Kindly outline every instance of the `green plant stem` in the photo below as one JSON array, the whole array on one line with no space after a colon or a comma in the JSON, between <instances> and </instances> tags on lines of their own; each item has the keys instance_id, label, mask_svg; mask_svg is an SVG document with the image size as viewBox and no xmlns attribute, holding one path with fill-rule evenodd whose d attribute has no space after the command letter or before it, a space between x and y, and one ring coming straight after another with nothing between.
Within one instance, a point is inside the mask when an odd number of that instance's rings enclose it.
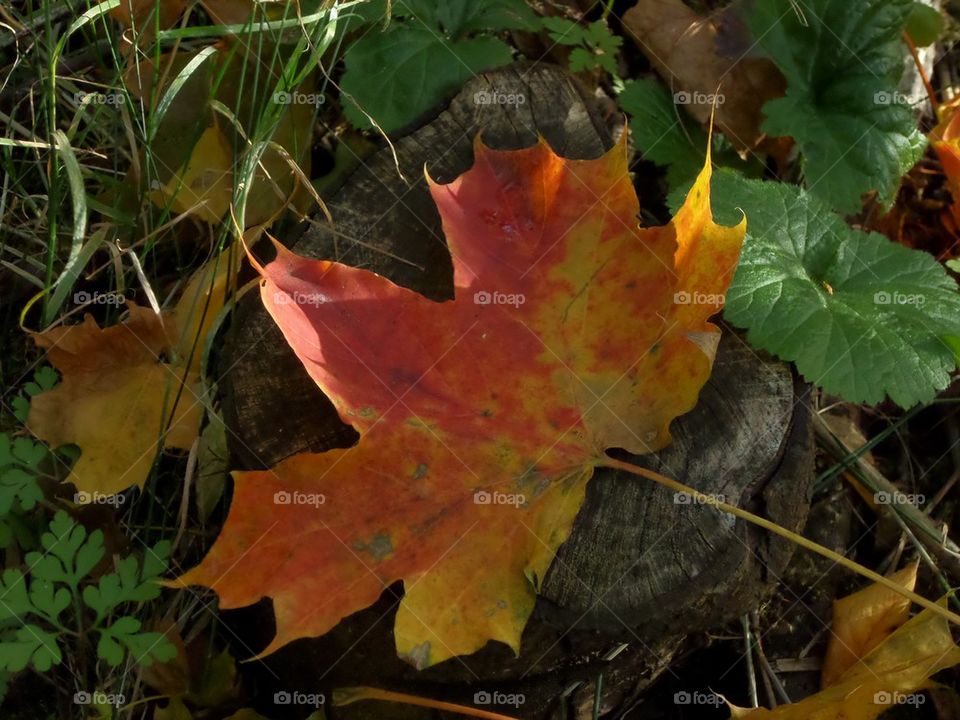
<instances>
[{"instance_id":1,"label":"green plant stem","mask_svg":"<svg viewBox=\"0 0 960 720\"><path fill-rule=\"evenodd\" d=\"M960 616L933 601L905 588L894 581L830 549L751 512L719 500L698 491L680 482L656 472L630 463L612 458L604 458L598 465L619 470L646 478L677 492L686 494L703 504L709 505L771 532L889 589L956 625L960 625Z\"/></svg>"}]
</instances>

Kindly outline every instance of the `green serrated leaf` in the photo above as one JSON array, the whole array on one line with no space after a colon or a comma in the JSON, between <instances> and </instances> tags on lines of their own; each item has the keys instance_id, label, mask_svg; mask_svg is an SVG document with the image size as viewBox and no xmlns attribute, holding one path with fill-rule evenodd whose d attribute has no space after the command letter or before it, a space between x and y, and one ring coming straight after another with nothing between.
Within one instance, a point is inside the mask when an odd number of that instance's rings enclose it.
<instances>
[{"instance_id":1,"label":"green serrated leaf","mask_svg":"<svg viewBox=\"0 0 960 720\"><path fill-rule=\"evenodd\" d=\"M587 41L587 30L583 26L576 22L562 17L545 17L541 19L542 26L547 29L550 39L555 43L562 45L580 45Z\"/></svg>"},{"instance_id":2,"label":"green serrated leaf","mask_svg":"<svg viewBox=\"0 0 960 720\"><path fill-rule=\"evenodd\" d=\"M707 149L707 133L684 113L679 112L668 89L653 78L644 78L626 84L618 99L620 106L631 118L630 127L634 144L646 160L668 167L667 182L670 187L676 187L684 183L690 184L702 168Z\"/></svg>"},{"instance_id":3,"label":"green serrated leaf","mask_svg":"<svg viewBox=\"0 0 960 720\"><path fill-rule=\"evenodd\" d=\"M901 178L921 156L927 141L917 128L913 113L897 90L903 71L902 31L911 7L911 0L808 0L803 5L803 19L791 8L791 0L770 0L754 3L748 22L755 38L788 79L787 96L766 103L764 131L777 136L792 136L800 147L806 185L818 197L841 211L852 212L860 209L862 194L875 189L882 206L889 207L893 201Z\"/></svg>"},{"instance_id":4,"label":"green serrated leaf","mask_svg":"<svg viewBox=\"0 0 960 720\"><path fill-rule=\"evenodd\" d=\"M366 129L373 126L359 108L371 115L385 132L391 132L411 123L480 72L508 64L511 60L511 49L497 38L485 37L454 41L445 40L429 29L413 22L396 23L383 33L371 32L352 45L345 54L345 71L340 85L345 97L343 103L346 116L355 127Z\"/></svg>"},{"instance_id":5,"label":"green serrated leaf","mask_svg":"<svg viewBox=\"0 0 960 720\"><path fill-rule=\"evenodd\" d=\"M571 71L578 72L589 70L597 66L597 57L587 49L580 47L576 47L571 52L569 56L569 66Z\"/></svg>"},{"instance_id":6,"label":"green serrated leaf","mask_svg":"<svg viewBox=\"0 0 960 720\"><path fill-rule=\"evenodd\" d=\"M61 651L57 643L57 636L34 624L25 624L14 632L12 637L0 639L0 669L9 672L17 672L31 665L38 671L45 672L62 661Z\"/></svg>"},{"instance_id":7,"label":"green serrated leaf","mask_svg":"<svg viewBox=\"0 0 960 720\"><path fill-rule=\"evenodd\" d=\"M879 403L886 396L903 408L931 401L937 391L946 387L957 362L945 336L960 335L960 297L956 283L931 255L893 243L883 236L852 229L815 196L785 183L749 181L732 172L717 172L712 183L712 203L717 221L731 225L740 218L740 209L747 214L748 228L741 259L727 294L724 316L733 324L747 329L750 343L793 362L806 379L851 402Z\"/></svg>"}]
</instances>

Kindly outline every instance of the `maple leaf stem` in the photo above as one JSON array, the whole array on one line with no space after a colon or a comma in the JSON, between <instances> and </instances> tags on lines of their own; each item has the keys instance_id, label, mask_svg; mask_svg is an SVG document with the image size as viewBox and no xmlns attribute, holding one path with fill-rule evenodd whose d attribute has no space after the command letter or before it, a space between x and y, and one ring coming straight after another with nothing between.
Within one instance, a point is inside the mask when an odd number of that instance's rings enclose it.
<instances>
[{"instance_id":1,"label":"maple leaf stem","mask_svg":"<svg viewBox=\"0 0 960 720\"><path fill-rule=\"evenodd\" d=\"M471 707L431 699L409 694L384 690L371 687L361 686L334 690L333 705L341 706L364 700L380 700L407 704L458 713L463 715L491 720L517 720L512 717Z\"/></svg>"},{"instance_id":2,"label":"maple leaf stem","mask_svg":"<svg viewBox=\"0 0 960 720\"><path fill-rule=\"evenodd\" d=\"M760 516L700 492L678 481L651 470L623 461L612 458L604 458L598 465L623 471L649 479L663 486L688 495L703 504L707 504L767 530L840 565L893 591L954 624L960 625L960 616L933 601L905 588L896 582L828 548L802 536Z\"/></svg>"}]
</instances>

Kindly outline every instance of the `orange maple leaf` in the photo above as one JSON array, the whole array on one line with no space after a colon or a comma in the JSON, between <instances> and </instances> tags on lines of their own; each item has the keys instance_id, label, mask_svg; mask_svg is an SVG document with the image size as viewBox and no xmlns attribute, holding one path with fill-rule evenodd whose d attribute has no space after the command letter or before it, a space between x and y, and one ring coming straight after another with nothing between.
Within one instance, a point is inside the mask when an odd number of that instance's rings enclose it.
<instances>
[{"instance_id":1,"label":"orange maple leaf","mask_svg":"<svg viewBox=\"0 0 960 720\"><path fill-rule=\"evenodd\" d=\"M583 500L586 483L612 446L645 454L668 444L670 420L690 410L710 373L719 330L707 320L719 310L740 251L746 223L727 229L713 223L709 205L709 161L670 226L637 229L638 201L629 177L624 143L594 161L559 158L544 142L521 151L495 151L476 141L474 167L449 185L430 184L453 258L455 298L439 304L363 269L301 258L278 246L278 258L263 269L262 300L307 370L361 437L353 448L290 457L269 471L235 473L235 496L222 534L202 563L175 582L214 587L224 608L248 605L268 594L273 600L278 632L265 654L297 638L323 634L344 617L374 602L386 586L402 578L406 590L394 626L398 653L420 668L478 649L493 638L517 650L538 589Z\"/></svg>"}]
</instances>

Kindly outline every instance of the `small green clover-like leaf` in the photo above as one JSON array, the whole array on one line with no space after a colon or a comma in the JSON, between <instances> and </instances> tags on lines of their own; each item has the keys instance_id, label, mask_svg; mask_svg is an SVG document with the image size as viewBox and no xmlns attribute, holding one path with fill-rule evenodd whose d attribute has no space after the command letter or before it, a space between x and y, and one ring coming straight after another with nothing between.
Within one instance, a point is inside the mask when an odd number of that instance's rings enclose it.
<instances>
[{"instance_id":1,"label":"small green clover-like leaf","mask_svg":"<svg viewBox=\"0 0 960 720\"><path fill-rule=\"evenodd\" d=\"M922 155L927 140L918 130L911 109L897 90L904 69L901 35L912 4L911 0L808 0L802 4L802 19L789 0L756 2L747 20L755 38L788 80L786 96L768 102L763 109L768 118L762 128L772 135L794 137L801 151L806 185L815 195L839 210L850 212L860 209L862 194L875 189L884 207L893 202L901 178Z\"/></svg>"},{"instance_id":2,"label":"small green clover-like leaf","mask_svg":"<svg viewBox=\"0 0 960 720\"><path fill-rule=\"evenodd\" d=\"M94 568L104 555L103 534L99 529L88 535L85 528L77 524L64 511L58 511L51 523L48 531L41 536L41 543L46 553L33 552L26 555L26 562L31 568L34 577L54 582L64 582L75 588L84 577Z\"/></svg>"},{"instance_id":3,"label":"small green clover-like leaf","mask_svg":"<svg viewBox=\"0 0 960 720\"><path fill-rule=\"evenodd\" d=\"M0 577L0 622L21 618L34 610L33 605L30 598L26 581L22 572L18 569L5 569Z\"/></svg>"},{"instance_id":4,"label":"small green clover-like leaf","mask_svg":"<svg viewBox=\"0 0 960 720\"><path fill-rule=\"evenodd\" d=\"M58 621L60 613L70 605L72 598L70 591L65 587L55 588L54 584L45 580L34 578L30 585L30 599L34 607L52 621Z\"/></svg>"},{"instance_id":5,"label":"small green clover-like leaf","mask_svg":"<svg viewBox=\"0 0 960 720\"><path fill-rule=\"evenodd\" d=\"M41 366L34 374L33 381L25 384L24 389L27 394L31 397L51 389L56 385L59 380L59 374L50 366Z\"/></svg>"},{"instance_id":6,"label":"small green clover-like leaf","mask_svg":"<svg viewBox=\"0 0 960 720\"><path fill-rule=\"evenodd\" d=\"M17 395L11 399L11 407L14 417L22 424L26 424L29 416L30 402L28 398L21 395Z\"/></svg>"},{"instance_id":7,"label":"small green clover-like leaf","mask_svg":"<svg viewBox=\"0 0 960 720\"><path fill-rule=\"evenodd\" d=\"M817 198L799 188L782 183L746 180L732 172L717 172L712 184L712 204L718 221L731 224L739 219L741 209L748 217L748 230L739 264L727 294L724 315L731 323L747 329L750 343L793 362L806 379L851 402L879 403L886 396L903 408L926 402L948 385L957 361L945 337L960 335L960 296L956 283L931 255L893 243L882 235L852 229Z\"/></svg>"},{"instance_id":8,"label":"small green clover-like leaf","mask_svg":"<svg viewBox=\"0 0 960 720\"><path fill-rule=\"evenodd\" d=\"M50 453L44 445L25 438L11 439L7 433L0 433L0 516L8 515L16 509L30 510L42 499L43 495L36 478L39 473L39 465Z\"/></svg>"},{"instance_id":9,"label":"small green clover-like leaf","mask_svg":"<svg viewBox=\"0 0 960 720\"><path fill-rule=\"evenodd\" d=\"M173 659L176 655L176 648L161 632L140 632L141 624L139 620L131 616L124 616L119 618L108 627L101 630L97 648L98 656L112 666L116 667L123 663L125 647L129 650L135 661L148 666L155 661L163 662Z\"/></svg>"},{"instance_id":10,"label":"small green clover-like leaf","mask_svg":"<svg viewBox=\"0 0 960 720\"><path fill-rule=\"evenodd\" d=\"M8 515L13 508L15 501L19 501L20 508L27 511L32 509L37 503L43 499L43 494L37 482L35 476L19 468L12 468L0 472L0 515Z\"/></svg>"},{"instance_id":11,"label":"small green clover-like leaf","mask_svg":"<svg viewBox=\"0 0 960 720\"><path fill-rule=\"evenodd\" d=\"M57 635L32 624L26 624L0 639L0 671L17 672L31 665L38 671L45 672L62 661L62 656L57 641Z\"/></svg>"},{"instance_id":12,"label":"small green clover-like leaf","mask_svg":"<svg viewBox=\"0 0 960 720\"><path fill-rule=\"evenodd\" d=\"M34 373L33 380L26 383L23 389L23 393L12 398L11 404L14 415L18 421L25 424L28 418L30 405L29 398L51 389L58 383L59 377L56 371L51 366L42 366Z\"/></svg>"},{"instance_id":13,"label":"small green clover-like leaf","mask_svg":"<svg viewBox=\"0 0 960 720\"><path fill-rule=\"evenodd\" d=\"M347 97L343 103L346 116L355 127L366 129L373 126L364 113L369 113L385 133L394 131L412 122L480 72L508 64L511 60L511 50L503 41L492 37L450 40L416 21L395 22L383 32L371 32L356 41L345 53L345 71L341 81L341 89Z\"/></svg>"},{"instance_id":14,"label":"small green clover-like leaf","mask_svg":"<svg viewBox=\"0 0 960 720\"><path fill-rule=\"evenodd\" d=\"M39 464L48 456L49 452L47 448L42 444L34 442L28 438L16 438L12 444L12 455L14 460L29 469L36 470L39 468Z\"/></svg>"},{"instance_id":15,"label":"small green clover-like leaf","mask_svg":"<svg viewBox=\"0 0 960 720\"><path fill-rule=\"evenodd\" d=\"M96 585L88 585L83 590L82 597L87 606L96 611L98 621L107 615L120 605L129 602L141 602L156 598L160 592L160 588L155 579L166 570L170 551L170 542L163 541L147 551L141 566L134 557L127 557L120 561L116 572L103 575Z\"/></svg>"}]
</instances>

